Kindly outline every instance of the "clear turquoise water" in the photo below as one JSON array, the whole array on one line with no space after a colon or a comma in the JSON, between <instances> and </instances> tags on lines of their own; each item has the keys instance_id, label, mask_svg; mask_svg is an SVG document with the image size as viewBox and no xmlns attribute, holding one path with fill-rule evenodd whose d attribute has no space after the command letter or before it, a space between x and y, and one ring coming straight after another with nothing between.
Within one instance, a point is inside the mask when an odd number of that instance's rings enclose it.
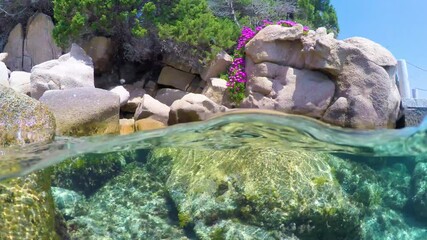
<instances>
[{"instance_id":1,"label":"clear turquoise water","mask_svg":"<svg viewBox=\"0 0 427 240\"><path fill-rule=\"evenodd\" d=\"M427 239L427 120L421 126L395 130L358 131L333 127L307 118L291 115L249 113L245 114L232 114L202 122L174 126L164 129L123 136L109 136L78 138L58 137L52 144L0 149L0 179L22 176L41 169L51 169L53 191L57 207L64 217L64 223L71 239Z\"/></svg>"}]
</instances>

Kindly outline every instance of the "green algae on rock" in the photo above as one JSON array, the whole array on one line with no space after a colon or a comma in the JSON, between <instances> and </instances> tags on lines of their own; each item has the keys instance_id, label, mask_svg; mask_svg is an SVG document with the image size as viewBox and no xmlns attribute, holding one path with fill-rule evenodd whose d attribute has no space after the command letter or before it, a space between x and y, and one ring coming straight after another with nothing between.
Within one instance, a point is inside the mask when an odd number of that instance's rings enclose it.
<instances>
[{"instance_id":1,"label":"green algae on rock","mask_svg":"<svg viewBox=\"0 0 427 240\"><path fill-rule=\"evenodd\" d=\"M307 239L314 239L319 236L323 239L333 237L354 239L360 237L360 226L359 222L362 215L361 207L347 197L334 175L334 170L330 165L329 161L345 161L329 154L300 151L282 151L268 148L258 149L243 148L238 150L206 151L199 150L157 149L153 150L152 155L148 162L152 169L160 168L162 172L167 171L171 173L166 179L166 186L179 211L179 216L186 216L185 221L181 225L193 225L197 236L208 240L210 235L220 232L227 237L230 233L231 229L245 235L244 229L261 227L271 239L280 238L288 238L295 235ZM225 220L231 220L248 227L244 228L225 228L221 222ZM168 167L167 158L171 159Z\"/></svg>"},{"instance_id":2,"label":"green algae on rock","mask_svg":"<svg viewBox=\"0 0 427 240\"><path fill-rule=\"evenodd\" d=\"M0 85L0 146L11 145L13 144L22 145L26 143L37 142L45 142L50 141L53 139L55 132L55 120L53 114L43 105L37 101L23 94L17 93L12 89Z\"/></svg>"},{"instance_id":3,"label":"green algae on rock","mask_svg":"<svg viewBox=\"0 0 427 240\"><path fill-rule=\"evenodd\" d=\"M128 152L116 152L105 154L86 154L65 161L53 167L52 182L53 186L59 187L67 189L71 189L86 196L90 196L110 180L119 174L120 174L127 162L128 162L136 157L136 151L130 151Z\"/></svg>"},{"instance_id":4,"label":"green algae on rock","mask_svg":"<svg viewBox=\"0 0 427 240\"><path fill-rule=\"evenodd\" d=\"M50 189L50 173L47 171L40 171L24 177L7 180L0 182L0 239L44 239L48 240L59 239L56 233L55 224L55 209L53 200Z\"/></svg>"}]
</instances>

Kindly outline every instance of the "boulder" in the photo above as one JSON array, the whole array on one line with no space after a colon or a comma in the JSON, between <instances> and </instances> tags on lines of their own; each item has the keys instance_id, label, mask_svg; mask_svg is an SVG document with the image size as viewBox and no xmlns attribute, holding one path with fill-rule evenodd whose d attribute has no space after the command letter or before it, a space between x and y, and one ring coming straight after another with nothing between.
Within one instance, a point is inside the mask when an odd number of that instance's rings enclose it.
<instances>
[{"instance_id":1,"label":"boulder","mask_svg":"<svg viewBox=\"0 0 427 240\"><path fill-rule=\"evenodd\" d=\"M23 70L29 72L31 71L32 67L39 64L50 60L60 58L62 51L56 44L53 38L52 34L54 26L52 19L48 16L42 13L39 13L29 19L26 30L27 30L24 43L23 62Z\"/></svg>"},{"instance_id":2,"label":"boulder","mask_svg":"<svg viewBox=\"0 0 427 240\"><path fill-rule=\"evenodd\" d=\"M226 112L227 108L216 103L205 96L200 94L189 93L181 99L176 101L171 105L170 109L168 125L171 125L179 123L184 123L198 121L202 121L207 119L213 115L220 112Z\"/></svg>"},{"instance_id":3,"label":"boulder","mask_svg":"<svg viewBox=\"0 0 427 240\"><path fill-rule=\"evenodd\" d=\"M345 164L343 160L329 154L301 150L286 150L266 147L264 146L255 148L219 149L154 148L147 160L147 164L155 176L166 176L165 186L177 207L180 227L193 227L195 238L206 239L319 239L319 235L327 239L360 239L360 229L363 211L360 203L353 201L354 197L348 194L335 175L335 168L331 167L331 162ZM287 230L283 231L283 226L291 226ZM215 148L215 139L210 139ZM169 169L168 173L164 175L164 169Z\"/></svg>"},{"instance_id":4,"label":"boulder","mask_svg":"<svg viewBox=\"0 0 427 240\"><path fill-rule=\"evenodd\" d=\"M162 122L156 120L150 117L148 118L146 118L138 120L135 123L135 127L136 131L145 131L159 129L167 127L167 125Z\"/></svg>"},{"instance_id":5,"label":"boulder","mask_svg":"<svg viewBox=\"0 0 427 240\"><path fill-rule=\"evenodd\" d=\"M157 83L162 85L169 86L185 91L186 91L189 86L195 77L193 74L186 72L167 66L162 69Z\"/></svg>"},{"instance_id":6,"label":"boulder","mask_svg":"<svg viewBox=\"0 0 427 240\"><path fill-rule=\"evenodd\" d=\"M125 87L121 86L117 86L111 89L110 88L110 92L114 93L118 95L120 99L120 106L124 106L128 101L130 98L130 94L128 90Z\"/></svg>"},{"instance_id":7,"label":"boulder","mask_svg":"<svg viewBox=\"0 0 427 240\"><path fill-rule=\"evenodd\" d=\"M22 145L26 143L39 142L47 142L53 139L55 132L55 120L53 114L43 105L37 101L23 94L17 92L0 84L0 146L4 145L17 144Z\"/></svg>"},{"instance_id":8,"label":"boulder","mask_svg":"<svg viewBox=\"0 0 427 240\"><path fill-rule=\"evenodd\" d=\"M132 85L124 85L124 87L129 93L129 99L127 102L127 103L122 106L121 107L121 111L133 113L135 112L138 106L142 101L143 95L147 93L146 92L142 87L142 85L140 88L138 83L136 83Z\"/></svg>"},{"instance_id":9,"label":"boulder","mask_svg":"<svg viewBox=\"0 0 427 240\"><path fill-rule=\"evenodd\" d=\"M165 124L168 122L170 107L160 102L149 95L145 94L142 99L142 101L139 105L135 113L134 117L135 121L141 119L150 117L161 122Z\"/></svg>"},{"instance_id":10,"label":"boulder","mask_svg":"<svg viewBox=\"0 0 427 240\"><path fill-rule=\"evenodd\" d=\"M394 66L397 64L397 60L394 57L391 52L379 44L372 41L368 39L361 37L354 37L343 40L344 42L349 43L353 45L357 48L365 55L367 59L381 66Z\"/></svg>"},{"instance_id":11,"label":"boulder","mask_svg":"<svg viewBox=\"0 0 427 240\"><path fill-rule=\"evenodd\" d=\"M399 112L400 96L395 83L396 61L390 52L378 44L363 38L351 38L344 41L335 39L322 28L303 34L299 26L289 28L276 25L270 25L263 29L251 40L246 44L246 72L248 76L248 83L249 95L241 104L246 107L269 107L286 112L302 114L320 119L326 122L344 127L363 129L386 128L394 128Z\"/></svg>"},{"instance_id":12,"label":"boulder","mask_svg":"<svg viewBox=\"0 0 427 240\"><path fill-rule=\"evenodd\" d=\"M227 72L230 65L232 64L233 58L228 54L224 51L222 51L216 55L215 59L213 59L209 65L204 69L201 75L201 77L204 81L208 81L210 78L214 78L219 77L220 73L225 73Z\"/></svg>"},{"instance_id":13,"label":"boulder","mask_svg":"<svg viewBox=\"0 0 427 240\"><path fill-rule=\"evenodd\" d=\"M9 81L9 75L8 70L5 64L6 63L0 62L0 85L2 85L6 87L8 87L10 86Z\"/></svg>"},{"instance_id":14,"label":"boulder","mask_svg":"<svg viewBox=\"0 0 427 240\"><path fill-rule=\"evenodd\" d=\"M48 106L55 116L57 127L57 132L59 135L78 136L84 136L115 133L118 133L120 129L119 122L120 101L119 96L106 90L94 88L73 88L62 90L52 90L46 91L40 99L40 101Z\"/></svg>"},{"instance_id":15,"label":"boulder","mask_svg":"<svg viewBox=\"0 0 427 240\"><path fill-rule=\"evenodd\" d=\"M90 87L94 88L94 74L92 61L90 57L86 55L83 49L77 45L73 44L69 53L63 55L57 60L51 60L34 66L31 72L31 83L32 89L31 96L34 98L39 99L46 90L61 90L80 87Z\"/></svg>"},{"instance_id":16,"label":"boulder","mask_svg":"<svg viewBox=\"0 0 427 240\"><path fill-rule=\"evenodd\" d=\"M24 36L22 24L17 24L12 30L9 34L8 40L3 51L7 53L8 55L5 59L4 61L9 69L12 71L21 70L23 69L22 63L23 61L23 54Z\"/></svg>"},{"instance_id":17,"label":"boulder","mask_svg":"<svg viewBox=\"0 0 427 240\"><path fill-rule=\"evenodd\" d=\"M300 69L304 67L304 57L302 54L303 44L299 39L303 34L302 26L298 25L294 27L283 27L276 25L269 25L263 29L248 42L246 46L246 56L254 63L270 62L285 66L291 66Z\"/></svg>"},{"instance_id":18,"label":"boulder","mask_svg":"<svg viewBox=\"0 0 427 240\"><path fill-rule=\"evenodd\" d=\"M204 89L202 93L204 95L216 103L220 105L223 105L229 107L231 104L228 94L227 87L227 81L219 78L211 78L207 80L207 85Z\"/></svg>"},{"instance_id":19,"label":"boulder","mask_svg":"<svg viewBox=\"0 0 427 240\"><path fill-rule=\"evenodd\" d=\"M95 74L99 74L104 73L110 71L113 64L113 59L115 52L114 46L112 40L108 38L100 36L92 37L88 42L84 43L82 47L91 58L92 58L94 66Z\"/></svg>"},{"instance_id":20,"label":"boulder","mask_svg":"<svg viewBox=\"0 0 427 240\"><path fill-rule=\"evenodd\" d=\"M15 71L10 74L9 82L11 88L20 93L26 94L26 95L30 96L31 92L31 88L30 73L22 71Z\"/></svg>"},{"instance_id":21,"label":"boulder","mask_svg":"<svg viewBox=\"0 0 427 240\"><path fill-rule=\"evenodd\" d=\"M186 92L178 89L164 88L163 88L159 90L158 91L155 98L155 99L168 106L170 106L174 103L173 102L182 98L189 93Z\"/></svg>"},{"instance_id":22,"label":"boulder","mask_svg":"<svg viewBox=\"0 0 427 240\"><path fill-rule=\"evenodd\" d=\"M317 118L321 118L330 104L335 92L335 85L333 81L329 79L326 75L319 72L308 70L299 70L291 67L283 66L272 63L263 63L254 65L246 70L249 77L247 85L248 90L252 93L258 93L273 100L273 103L268 105L262 104L259 105L255 102L249 103L250 99L244 100L243 107L259 108L266 109L276 110L288 113L301 114Z\"/></svg>"},{"instance_id":23,"label":"boulder","mask_svg":"<svg viewBox=\"0 0 427 240\"><path fill-rule=\"evenodd\" d=\"M125 135L130 134L135 132L135 123L134 119L120 119L119 123L120 125L120 135Z\"/></svg>"}]
</instances>

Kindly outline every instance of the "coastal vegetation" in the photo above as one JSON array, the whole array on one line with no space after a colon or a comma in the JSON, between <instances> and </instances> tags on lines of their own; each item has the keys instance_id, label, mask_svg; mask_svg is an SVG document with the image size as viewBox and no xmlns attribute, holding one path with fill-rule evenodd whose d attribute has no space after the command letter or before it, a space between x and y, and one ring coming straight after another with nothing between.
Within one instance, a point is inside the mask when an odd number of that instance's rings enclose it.
<instances>
[{"instance_id":1,"label":"coastal vegetation","mask_svg":"<svg viewBox=\"0 0 427 240\"><path fill-rule=\"evenodd\" d=\"M123 45L134 42L135 38L139 39L148 38L154 39L160 50L168 47L168 39L173 40L175 46L191 48L200 61L210 57L221 50L230 50L236 42L242 26L254 27L260 25L263 19L274 21L282 19L295 20L312 27L325 26L337 34L339 30L335 11L328 1L318 0L278 1L272 0L268 1L248 0L243 1L221 0L157 0L149 1L127 0L114 1L88 0L79 1L75 0L53 0L54 19L56 23L54 31L54 37L58 44L65 46L71 42L89 35L101 35L111 37ZM132 56L131 59L138 59L138 56Z\"/></svg>"}]
</instances>

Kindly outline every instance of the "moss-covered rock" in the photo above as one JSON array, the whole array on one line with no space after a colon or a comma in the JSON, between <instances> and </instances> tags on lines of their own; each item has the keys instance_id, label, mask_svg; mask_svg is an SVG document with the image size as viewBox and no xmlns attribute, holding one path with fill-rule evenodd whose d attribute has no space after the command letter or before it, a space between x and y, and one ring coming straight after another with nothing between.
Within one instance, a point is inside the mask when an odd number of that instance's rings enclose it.
<instances>
[{"instance_id":1,"label":"moss-covered rock","mask_svg":"<svg viewBox=\"0 0 427 240\"><path fill-rule=\"evenodd\" d=\"M56 233L55 226L55 210L53 200L50 189L50 181L49 172L44 171L31 174L27 176L19 178L11 179L0 182L0 239L59 239Z\"/></svg>"},{"instance_id":2,"label":"moss-covered rock","mask_svg":"<svg viewBox=\"0 0 427 240\"><path fill-rule=\"evenodd\" d=\"M339 155L347 161L335 161L331 162L331 166L335 169L335 175L342 188L350 198L367 208L375 208L379 207L390 208L397 211L405 211L410 198L410 183L411 179L410 166L406 158L396 159L391 158L373 157L357 155Z\"/></svg>"},{"instance_id":3,"label":"moss-covered rock","mask_svg":"<svg viewBox=\"0 0 427 240\"><path fill-rule=\"evenodd\" d=\"M136 156L136 151L130 151L128 152L116 152L104 154L98 154L92 153L79 156L63 162L53 167L52 181L52 185L66 189L70 189L86 196L90 196L110 180L120 173L128 161L134 160Z\"/></svg>"},{"instance_id":4,"label":"moss-covered rock","mask_svg":"<svg viewBox=\"0 0 427 240\"><path fill-rule=\"evenodd\" d=\"M224 220L232 220L242 225L263 228L266 234L278 238L288 238L294 235L306 239L354 239L359 237L360 231L359 222L362 212L357 202L351 201L335 177L335 171L330 165L332 161L343 162L343 160L324 153L314 153L302 151L281 151L274 149L262 148L264 149L246 149L217 151L199 150L158 149L154 150L148 164L154 170L157 163L160 170L160 175L165 172L170 172L166 182L166 186L177 206L179 214L180 225L185 227L193 224L197 235L203 239L215 232L222 232L223 236L228 236L230 229L244 235L247 228L239 228L221 227L220 222Z\"/></svg>"},{"instance_id":5,"label":"moss-covered rock","mask_svg":"<svg viewBox=\"0 0 427 240\"><path fill-rule=\"evenodd\" d=\"M15 92L14 90L0 85L0 146L16 144L20 145L28 143L39 142L44 142L51 141L55 134L55 120L53 114L43 105L37 101L23 94Z\"/></svg>"}]
</instances>

